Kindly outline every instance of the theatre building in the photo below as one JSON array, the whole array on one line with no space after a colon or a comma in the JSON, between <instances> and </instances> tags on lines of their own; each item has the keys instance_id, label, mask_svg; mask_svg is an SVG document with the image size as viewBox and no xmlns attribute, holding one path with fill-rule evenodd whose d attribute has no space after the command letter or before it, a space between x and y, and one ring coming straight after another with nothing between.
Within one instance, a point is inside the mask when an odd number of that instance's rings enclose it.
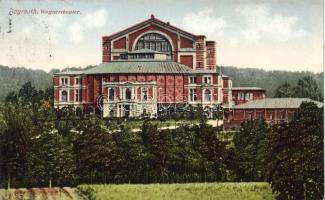
<instances>
[{"instance_id":1,"label":"theatre building","mask_svg":"<svg viewBox=\"0 0 325 200\"><path fill-rule=\"evenodd\" d=\"M66 71L55 74L54 79L54 104L56 108L62 108L72 105L80 108L87 112L101 113L105 117L121 117L125 116L136 117L144 114L155 117L159 111L183 109L187 106L201 104L207 109L219 104L229 107L232 100L231 91L232 83L229 77L218 73L216 67L216 41L210 41L203 35L195 35L155 18L153 14L149 19L111 35L102 37L102 64L83 71Z\"/></svg>"},{"instance_id":2,"label":"theatre building","mask_svg":"<svg viewBox=\"0 0 325 200\"><path fill-rule=\"evenodd\" d=\"M86 113L94 113L99 114L103 117L139 117L144 115L156 118L160 111L174 112L186 109L190 105L203 105L208 117L212 115L212 109L217 105L221 105L224 109L224 128L238 127L243 121L263 117L269 122L292 119L293 113L305 99L275 99L265 98L265 89L255 87L232 87L232 79L226 75L218 73L216 51L217 45L215 41L211 41L203 35L195 35L172 25L168 22L163 22L152 15L149 19L111 35L102 37L102 64L80 71L62 71L53 76L54 90L54 105L58 110L70 106L81 109Z\"/></svg>"}]
</instances>

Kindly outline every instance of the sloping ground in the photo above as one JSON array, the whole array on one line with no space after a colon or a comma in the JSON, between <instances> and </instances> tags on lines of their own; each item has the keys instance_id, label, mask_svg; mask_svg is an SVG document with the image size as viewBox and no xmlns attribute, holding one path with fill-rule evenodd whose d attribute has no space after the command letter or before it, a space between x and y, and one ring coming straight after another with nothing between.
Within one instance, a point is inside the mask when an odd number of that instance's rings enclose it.
<instances>
[{"instance_id":1,"label":"sloping ground","mask_svg":"<svg viewBox=\"0 0 325 200\"><path fill-rule=\"evenodd\" d=\"M51 188L53 189L45 188L33 188L29 189L23 188L6 190L4 189L0 189L0 200L82 200L85 198L82 198L75 188L63 187L65 188Z\"/></svg>"},{"instance_id":2,"label":"sloping ground","mask_svg":"<svg viewBox=\"0 0 325 200\"><path fill-rule=\"evenodd\" d=\"M103 200L180 200L210 200L214 199L221 200L274 200L275 196L273 195L269 184L265 183L190 183L188 184L130 184L116 185L112 184L106 185L82 185L78 186L79 190L90 199Z\"/></svg>"}]
</instances>

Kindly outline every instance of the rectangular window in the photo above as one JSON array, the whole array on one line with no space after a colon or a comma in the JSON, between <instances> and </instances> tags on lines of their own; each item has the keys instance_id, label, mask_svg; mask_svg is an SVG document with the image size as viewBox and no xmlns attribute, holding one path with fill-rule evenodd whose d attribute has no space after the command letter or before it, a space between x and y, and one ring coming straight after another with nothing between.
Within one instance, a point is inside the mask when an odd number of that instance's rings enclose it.
<instances>
[{"instance_id":1,"label":"rectangular window","mask_svg":"<svg viewBox=\"0 0 325 200\"><path fill-rule=\"evenodd\" d=\"M61 85L68 85L68 78L61 78Z\"/></svg>"},{"instance_id":2,"label":"rectangular window","mask_svg":"<svg viewBox=\"0 0 325 200\"><path fill-rule=\"evenodd\" d=\"M115 96L114 93L115 93L113 88L109 89L109 101L114 101Z\"/></svg>"},{"instance_id":3,"label":"rectangular window","mask_svg":"<svg viewBox=\"0 0 325 200\"><path fill-rule=\"evenodd\" d=\"M147 101L148 97L148 93L147 88L142 88L142 99L143 101Z\"/></svg>"},{"instance_id":4,"label":"rectangular window","mask_svg":"<svg viewBox=\"0 0 325 200\"><path fill-rule=\"evenodd\" d=\"M250 93L250 98L248 99L253 100L253 93Z\"/></svg>"},{"instance_id":5,"label":"rectangular window","mask_svg":"<svg viewBox=\"0 0 325 200\"><path fill-rule=\"evenodd\" d=\"M211 90L207 89L206 89L204 93L204 100L208 102L211 101Z\"/></svg>"},{"instance_id":6,"label":"rectangular window","mask_svg":"<svg viewBox=\"0 0 325 200\"><path fill-rule=\"evenodd\" d=\"M78 102L82 101L82 90L80 89L76 89L75 92L75 101Z\"/></svg>"},{"instance_id":7,"label":"rectangular window","mask_svg":"<svg viewBox=\"0 0 325 200\"><path fill-rule=\"evenodd\" d=\"M249 101L247 100L249 100L250 93L245 93L245 100Z\"/></svg>"},{"instance_id":8,"label":"rectangular window","mask_svg":"<svg viewBox=\"0 0 325 200\"><path fill-rule=\"evenodd\" d=\"M190 101L196 101L197 99L196 89L190 89Z\"/></svg>"},{"instance_id":9,"label":"rectangular window","mask_svg":"<svg viewBox=\"0 0 325 200\"><path fill-rule=\"evenodd\" d=\"M189 79L189 84L196 84L196 77L194 76L190 76Z\"/></svg>"},{"instance_id":10,"label":"rectangular window","mask_svg":"<svg viewBox=\"0 0 325 200\"><path fill-rule=\"evenodd\" d=\"M82 83L82 78L80 77L76 77L75 80L75 85L81 85Z\"/></svg>"},{"instance_id":11,"label":"rectangular window","mask_svg":"<svg viewBox=\"0 0 325 200\"><path fill-rule=\"evenodd\" d=\"M244 93L243 92L239 92L237 97L239 101L240 100L244 100Z\"/></svg>"},{"instance_id":12,"label":"rectangular window","mask_svg":"<svg viewBox=\"0 0 325 200\"><path fill-rule=\"evenodd\" d=\"M204 84L211 84L211 76L205 76L204 79Z\"/></svg>"}]
</instances>

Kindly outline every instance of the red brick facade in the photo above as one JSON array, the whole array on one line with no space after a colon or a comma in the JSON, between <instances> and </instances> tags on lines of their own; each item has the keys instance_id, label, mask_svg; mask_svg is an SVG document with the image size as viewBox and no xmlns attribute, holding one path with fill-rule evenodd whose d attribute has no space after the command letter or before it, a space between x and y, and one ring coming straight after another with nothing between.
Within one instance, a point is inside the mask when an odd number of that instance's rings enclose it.
<instances>
[{"instance_id":1,"label":"red brick facade","mask_svg":"<svg viewBox=\"0 0 325 200\"><path fill-rule=\"evenodd\" d=\"M187 65L192 68L196 66L197 69L215 69L216 65L216 45L214 41L206 41L204 36L197 36L184 31L172 26L168 23L165 23L153 17L150 18L150 19L115 34L102 37L102 47L103 51L102 58L103 63L113 60L118 60L121 53L124 53L134 51L135 44L142 35L152 32L161 34L170 41L172 49L172 60Z\"/></svg>"}]
</instances>

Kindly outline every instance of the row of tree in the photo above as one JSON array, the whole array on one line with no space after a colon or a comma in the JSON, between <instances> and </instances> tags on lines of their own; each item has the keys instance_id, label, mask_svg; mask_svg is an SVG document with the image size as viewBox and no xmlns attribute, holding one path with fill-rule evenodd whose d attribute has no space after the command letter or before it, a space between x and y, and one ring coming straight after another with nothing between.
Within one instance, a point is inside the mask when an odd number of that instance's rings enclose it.
<instances>
[{"instance_id":1,"label":"row of tree","mask_svg":"<svg viewBox=\"0 0 325 200\"><path fill-rule=\"evenodd\" d=\"M57 112L52 108L50 100L43 92L35 90L31 84L25 84L17 94L13 93L7 98L8 102L0 106L0 186L5 187L38 187L52 185L58 186L75 185L83 183L154 183L234 181L269 181L278 199L322 199L323 189L323 118L323 110L312 103L303 103L295 115L294 120L288 123L277 124L270 127L262 120L247 121L243 123L240 130L234 134L232 140L226 140L224 132L219 128L214 128L206 124L202 115L193 115L200 119L200 124L192 126L184 126L171 130L161 130L149 120L144 121L140 132L135 132L129 127L122 124L118 128L110 126L108 121L95 118L78 118L69 109L64 112Z\"/></svg>"},{"instance_id":2,"label":"row of tree","mask_svg":"<svg viewBox=\"0 0 325 200\"><path fill-rule=\"evenodd\" d=\"M292 97L299 98L309 98L318 101L323 101L323 97L318 87L316 80L314 79L310 76L306 76L304 77L303 77L297 81L296 85L291 85L290 83L286 82L282 84L277 88L275 93L275 97L284 98L288 98Z\"/></svg>"}]
</instances>

